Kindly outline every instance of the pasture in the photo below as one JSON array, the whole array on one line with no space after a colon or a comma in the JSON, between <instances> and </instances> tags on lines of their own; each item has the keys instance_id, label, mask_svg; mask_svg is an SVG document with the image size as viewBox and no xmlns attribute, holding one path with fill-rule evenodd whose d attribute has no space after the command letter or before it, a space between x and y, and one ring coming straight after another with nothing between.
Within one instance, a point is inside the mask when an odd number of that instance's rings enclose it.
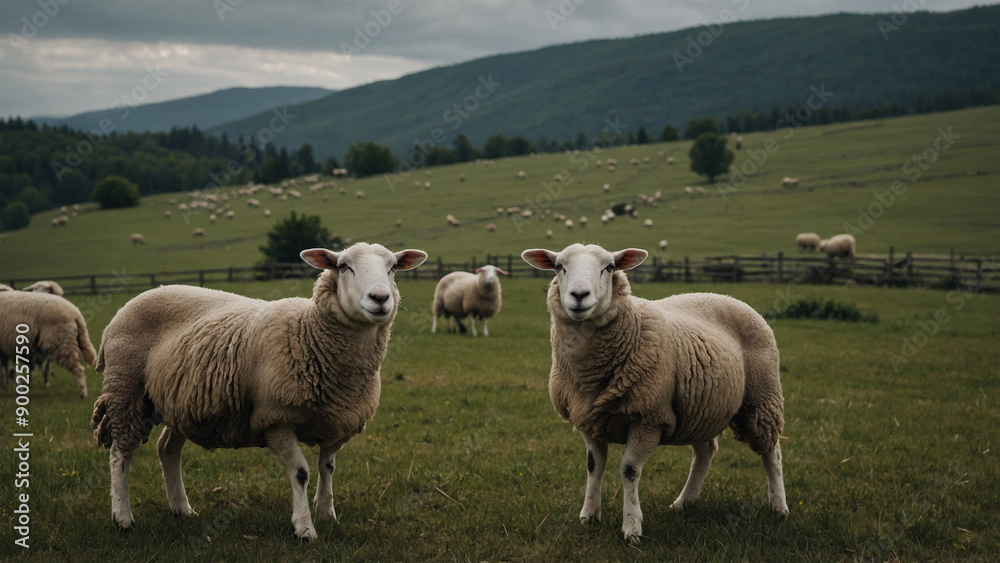
<instances>
[{"instance_id":1,"label":"pasture","mask_svg":"<svg viewBox=\"0 0 1000 563\"><path fill-rule=\"evenodd\" d=\"M88 368L89 399L79 400L69 374L55 367L51 388L31 381L29 428L15 427L13 391L1 392L0 433L30 432L30 488L13 488L18 461L12 446L0 455L0 515L6 529L14 531L22 492L30 495L30 550L15 546L12 531L0 547L3 560L505 560L532 561L603 560L695 561L708 560L988 560L1000 551L1000 432L1000 297L967 288L951 291L862 287L746 284L633 284L633 294L652 299L694 290L732 294L763 313L800 298L830 298L878 315L879 323L781 319L772 322L781 354L786 424L782 442L789 518L783 522L768 514L764 471L759 458L725 432L698 504L680 514L667 508L685 483L691 449L660 447L646 464L640 486L645 535L637 548L621 541L620 446L610 448L600 525L582 526L578 520L587 472L584 441L556 415L548 399L549 321L544 302L545 279L503 279L504 309L490 323L489 339L429 332L433 281L399 281L402 303L382 373L382 401L374 420L339 454L333 489L339 523L318 523L319 541L303 544L292 537L290 484L276 457L264 450L205 450L188 443L182 466L195 518L170 515L153 442L137 451L130 480L137 530L122 535L111 522L107 449L97 449L88 424L102 379ZM733 165L742 166L771 137L778 146L742 185L720 191L688 171L687 142L609 149L598 156L620 161L613 173L587 155L547 155L416 171L390 191L383 177L344 182L344 197L334 188L282 202L262 192L260 210L236 199L237 218L209 224L207 211L183 217L169 200L186 201L186 193L146 197L138 210L96 211L89 205L63 229L48 226L55 212L35 217L31 227L0 239L0 280L91 273L130 273L249 265L257 261L269 222L294 210L319 215L341 237L421 249L448 262L545 246L558 249L574 241L642 247L663 258L731 253L794 253L794 233L812 229L825 236L841 231L898 179L907 187L857 238L860 254L895 250L992 256L987 276L999 276L1000 218L998 107L929 115L746 135ZM70 298L85 314L93 344L129 294L113 291ZM220 289L267 299L311 295L311 279L216 285ZM567 231L552 219L520 223L495 213L498 206L528 207L533 202L573 218L587 214L591 225ZM605 206L664 191L659 207L639 207L639 221L621 217L605 227L598 220ZM316 448L306 449L314 492ZM686 196L685 186L705 185L706 196ZM783 176L799 177L798 188L780 188ZM132 231L145 234L146 246L130 245ZM557 187L551 176L565 171L573 178ZM450 212L463 223L455 230L444 219ZM678 161L673 167L658 159L659 150ZM926 153L926 170L908 161ZM206 228L203 240L190 237L194 227ZM662 237L671 242L664 254L655 246Z\"/></svg>"},{"instance_id":2,"label":"pasture","mask_svg":"<svg viewBox=\"0 0 1000 563\"><path fill-rule=\"evenodd\" d=\"M729 254L795 253L794 236L809 230L826 237L845 231L845 223L857 227L858 253L886 254L890 246L901 252L991 256L1000 249L1000 198L997 151L1000 146L1000 106L962 111L746 134L732 168L745 176L719 178L713 187L689 170L688 141L619 148L573 155L564 153L496 160L489 164L460 164L415 171L397 179L392 189L383 176L343 182L314 194L300 183L301 198L282 201L260 191L261 209L248 208L244 197L231 202L237 217L209 223L209 211L181 212L177 207L188 200L187 193L145 196L139 208L98 212L90 203L64 227L49 226L58 211L35 215L30 228L5 234L0 241L0 279L37 278L79 274L138 273L254 265L271 223L293 211L319 215L332 233L346 240L378 241L391 248L412 247L428 251L431 261L460 262L475 256L517 254L525 248L547 245L558 248L580 241L614 247L641 247L664 259ZM620 217L605 226L598 218L613 203L635 203L638 219ZM586 215L589 225L568 231L559 221L537 219L546 208L574 220ZM496 208L515 206L536 211L534 220L498 216ZM639 206L638 195L653 196L658 190L662 195L658 207ZM128 237L133 231L144 234L147 245L132 245ZM684 194L685 186L705 187L704 196ZM781 188L782 177L798 177L796 188ZM449 227L445 217L451 213L462 223L460 228ZM618 160L615 172L608 172L607 158ZM191 237L197 226L206 230L204 238ZM664 252L657 247L661 238L670 241ZM518 170L526 171L527 180L516 179ZM489 223L497 224L496 233L485 231ZM264 207L272 210L271 219L263 217ZM366 192L364 200L354 197L357 190ZM563 184L552 180L557 173L564 177Z\"/></svg>"}]
</instances>

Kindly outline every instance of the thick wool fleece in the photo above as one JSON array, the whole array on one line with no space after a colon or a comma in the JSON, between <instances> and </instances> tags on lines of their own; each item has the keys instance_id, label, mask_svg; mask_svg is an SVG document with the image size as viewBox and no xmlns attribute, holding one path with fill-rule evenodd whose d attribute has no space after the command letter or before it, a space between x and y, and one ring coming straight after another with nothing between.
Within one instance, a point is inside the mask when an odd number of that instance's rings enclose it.
<instances>
[{"instance_id":1,"label":"thick wool fleece","mask_svg":"<svg viewBox=\"0 0 1000 563\"><path fill-rule=\"evenodd\" d=\"M29 326L27 334L32 360L52 360L78 377L83 377L82 360L88 364L95 363L95 351L89 339L85 322L78 308L68 300L53 294L16 291L0 291L0 360L0 365L6 365L8 359L14 358L16 329L17 325L22 323Z\"/></svg>"},{"instance_id":2,"label":"thick wool fleece","mask_svg":"<svg viewBox=\"0 0 1000 563\"><path fill-rule=\"evenodd\" d=\"M783 427L783 402L779 378L778 353L771 328L750 306L727 296L705 293L684 294L653 302L632 296L625 274L617 273L613 279L613 297L608 311L600 317L581 322L570 320L560 300L558 280L553 280L548 293L548 306L552 319L553 364L549 382L550 396L556 410L580 431L602 441L625 444L630 424L661 429L660 443L677 445L710 440L731 425L738 440L747 442L757 454L773 450Z\"/></svg>"},{"instance_id":3,"label":"thick wool fleece","mask_svg":"<svg viewBox=\"0 0 1000 563\"><path fill-rule=\"evenodd\" d=\"M344 314L337 296L337 271L324 271L316 282L312 299L291 298L270 302L198 287L166 286L143 293L120 310L104 332L97 367L105 372L103 393L95 405L92 423L98 443L108 445L117 440L123 449L134 449L160 420L189 439L205 448L265 446L264 430L293 424L298 440L309 445L339 446L362 431L377 409L380 393L380 368L388 343L393 318L380 325L356 322ZM393 285L393 298L398 304L399 294Z\"/></svg>"},{"instance_id":4,"label":"thick wool fleece","mask_svg":"<svg viewBox=\"0 0 1000 563\"><path fill-rule=\"evenodd\" d=\"M495 283L488 287L480 283L480 275L467 272L452 272L441 278L436 287L433 308L434 314L454 317L460 319L470 315L477 319L490 319L498 313L502 304L502 297L499 279Z\"/></svg>"}]
</instances>

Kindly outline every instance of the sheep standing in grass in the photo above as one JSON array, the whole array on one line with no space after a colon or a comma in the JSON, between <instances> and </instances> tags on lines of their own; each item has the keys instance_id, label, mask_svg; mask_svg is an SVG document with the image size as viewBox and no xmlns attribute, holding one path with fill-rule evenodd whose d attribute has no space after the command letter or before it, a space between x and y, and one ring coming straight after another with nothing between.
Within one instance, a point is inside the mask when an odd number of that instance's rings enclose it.
<instances>
[{"instance_id":1,"label":"sheep standing in grass","mask_svg":"<svg viewBox=\"0 0 1000 563\"><path fill-rule=\"evenodd\" d=\"M314 500L318 519L335 519L331 480L337 451L364 428L375 412L380 396L380 370L399 300L393 272L415 268L427 258L425 253L414 249L392 253L380 245L357 244L339 253L323 249L304 250L300 256L311 265L324 271L315 282L312 299L290 298L269 302L204 288L185 286L162 286L139 295L121 308L104 332L96 367L104 372L103 394L97 399L91 424L98 444L110 446L112 517L121 528L130 528L134 522L129 500L128 477L132 455L159 421L167 424L156 443L170 507L175 514L193 515L181 478L181 451L187 439L206 448L269 447L286 471L293 489L293 521L296 537L316 539L306 496L310 470L297 442L320 446L318 486Z\"/></svg>"},{"instance_id":2,"label":"sheep standing in grass","mask_svg":"<svg viewBox=\"0 0 1000 563\"><path fill-rule=\"evenodd\" d=\"M557 271L546 298L551 318L552 366L549 383L550 397L558 413L580 431L588 447L588 477L581 521L600 520L601 486L609 443L626 444L620 467L623 489L623 534L630 543L637 543L642 533L642 516L637 489L644 463L657 445L692 445L693 459L687 482L672 506L678 509L696 500L718 445L717 436L728 426L761 457L767 474L771 509L782 515L788 514L783 485L779 439L783 426L783 399L779 377L779 356L773 333L762 317L744 303L726 296L704 293L683 294L652 302L631 296L629 283L622 272L638 266L648 255L645 250L629 249L613 253L595 245L573 244L559 253L541 249L523 251L522 258L537 269Z\"/></svg>"},{"instance_id":3,"label":"sheep standing in grass","mask_svg":"<svg viewBox=\"0 0 1000 563\"><path fill-rule=\"evenodd\" d=\"M432 333L436 332L438 318L444 316L447 331L451 332L451 318L454 317L459 333L465 333L466 329L460 320L471 315L472 336L478 336L476 325L477 318L483 320L483 336L489 336L488 320L500 311L502 300L500 283L497 274L510 275L505 271L491 264L475 269L475 273L463 272L452 272L441 278L436 286L432 306L433 317Z\"/></svg>"},{"instance_id":4,"label":"sheep standing in grass","mask_svg":"<svg viewBox=\"0 0 1000 563\"><path fill-rule=\"evenodd\" d=\"M139 233L133 233L130 235L130 239L133 245L138 244L144 244L146 243L145 239L143 235Z\"/></svg>"},{"instance_id":5,"label":"sheep standing in grass","mask_svg":"<svg viewBox=\"0 0 1000 563\"><path fill-rule=\"evenodd\" d=\"M57 295L31 291L0 291L0 334L5 335L0 341L0 365L4 366L18 354L18 347L27 345L33 363L40 365L48 361L54 361L72 374L77 383L80 397L85 399L87 392L84 367L80 364L81 360L92 365L95 360L95 351L89 339L86 324L78 308L69 301ZM18 343L15 335L23 334L17 331L18 325L26 325L28 330L24 334L27 344Z\"/></svg>"},{"instance_id":6,"label":"sheep standing in grass","mask_svg":"<svg viewBox=\"0 0 1000 563\"><path fill-rule=\"evenodd\" d=\"M810 233L801 233L796 236L795 242L799 249L803 251L808 250L814 251L819 250L821 239L818 234L809 232Z\"/></svg>"},{"instance_id":7,"label":"sheep standing in grass","mask_svg":"<svg viewBox=\"0 0 1000 563\"><path fill-rule=\"evenodd\" d=\"M840 234L827 239L821 240L819 244L819 250L826 253L829 257L841 257L854 258L856 253L856 242L854 237L849 234Z\"/></svg>"}]
</instances>

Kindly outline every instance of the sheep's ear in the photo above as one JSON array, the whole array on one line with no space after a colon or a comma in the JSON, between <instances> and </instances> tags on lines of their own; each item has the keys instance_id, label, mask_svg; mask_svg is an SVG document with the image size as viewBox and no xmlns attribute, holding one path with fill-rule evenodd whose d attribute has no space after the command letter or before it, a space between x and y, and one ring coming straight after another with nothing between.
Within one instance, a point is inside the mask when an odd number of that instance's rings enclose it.
<instances>
[{"instance_id":1,"label":"sheep's ear","mask_svg":"<svg viewBox=\"0 0 1000 563\"><path fill-rule=\"evenodd\" d=\"M632 248L619 251L613 254L615 267L615 271L621 271L630 270L640 265L648 257L648 252L644 250Z\"/></svg>"},{"instance_id":2,"label":"sheep's ear","mask_svg":"<svg viewBox=\"0 0 1000 563\"><path fill-rule=\"evenodd\" d=\"M306 263L315 268L326 270L336 270L339 255L327 249L318 248L304 250L300 252L300 256Z\"/></svg>"},{"instance_id":3,"label":"sheep's ear","mask_svg":"<svg viewBox=\"0 0 1000 563\"><path fill-rule=\"evenodd\" d=\"M506 271L498 267L499 268L496 268L497 273L508 276L510 275L509 272Z\"/></svg>"},{"instance_id":4,"label":"sheep's ear","mask_svg":"<svg viewBox=\"0 0 1000 563\"><path fill-rule=\"evenodd\" d=\"M475 270L474 269L474 273L478 274L479 273L483 270L483 267L480 267Z\"/></svg>"},{"instance_id":5,"label":"sheep's ear","mask_svg":"<svg viewBox=\"0 0 1000 563\"><path fill-rule=\"evenodd\" d=\"M422 264L427 258L427 254L423 251L411 249L396 252L394 255L396 259L396 271L405 271L413 269Z\"/></svg>"},{"instance_id":6,"label":"sheep's ear","mask_svg":"<svg viewBox=\"0 0 1000 563\"><path fill-rule=\"evenodd\" d=\"M546 249L530 249L522 252L522 259L535 268L541 270L554 270L557 257L557 253L551 251Z\"/></svg>"}]
</instances>

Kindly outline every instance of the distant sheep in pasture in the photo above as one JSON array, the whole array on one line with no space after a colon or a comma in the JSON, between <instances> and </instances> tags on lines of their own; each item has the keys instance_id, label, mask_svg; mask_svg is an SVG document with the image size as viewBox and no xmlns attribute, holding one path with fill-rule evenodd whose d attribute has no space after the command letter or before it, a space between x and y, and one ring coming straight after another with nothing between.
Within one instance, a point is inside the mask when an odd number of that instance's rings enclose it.
<instances>
[{"instance_id":1,"label":"distant sheep in pasture","mask_svg":"<svg viewBox=\"0 0 1000 563\"><path fill-rule=\"evenodd\" d=\"M137 244L141 244L145 245L146 241L143 235L139 233L133 233L130 235L130 239L133 245Z\"/></svg>"}]
</instances>

